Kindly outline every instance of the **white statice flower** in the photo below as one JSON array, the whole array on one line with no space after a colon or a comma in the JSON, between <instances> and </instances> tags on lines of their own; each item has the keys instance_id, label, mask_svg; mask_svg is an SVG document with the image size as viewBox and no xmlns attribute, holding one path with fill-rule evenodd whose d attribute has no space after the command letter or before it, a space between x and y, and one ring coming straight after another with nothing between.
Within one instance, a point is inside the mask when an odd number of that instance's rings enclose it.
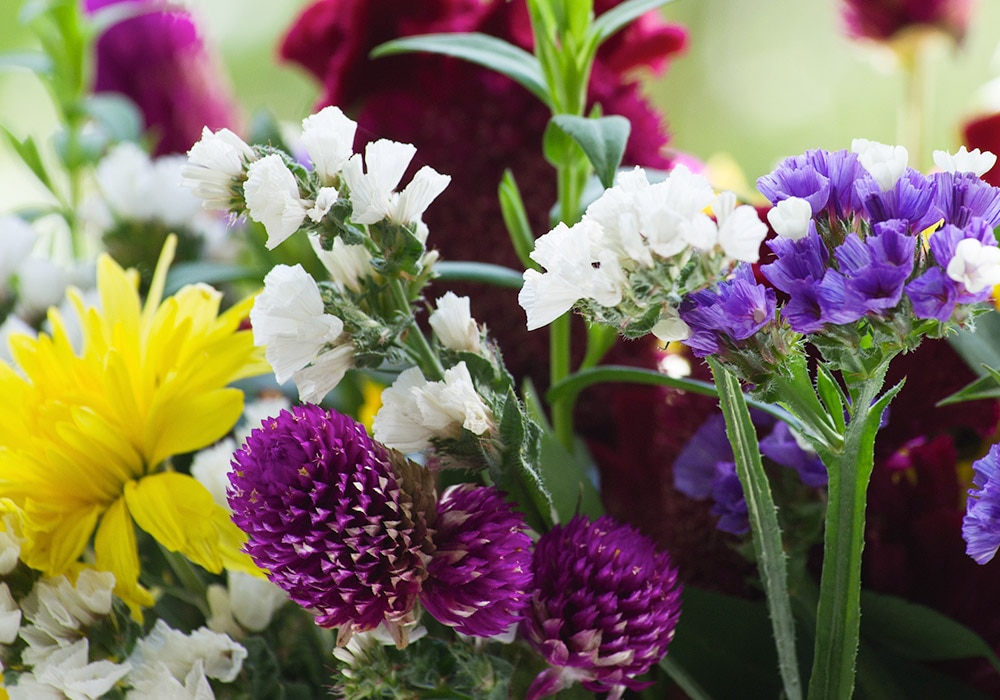
<instances>
[{"instance_id":1,"label":"white statice flower","mask_svg":"<svg viewBox=\"0 0 1000 700\"><path fill-rule=\"evenodd\" d=\"M35 680L42 685L47 685L59 691L69 700L97 700L110 691L132 668L128 662L117 664L107 660L89 661L89 639L83 638L70 644L56 649L32 669Z\"/></svg>"},{"instance_id":2,"label":"white statice flower","mask_svg":"<svg viewBox=\"0 0 1000 700\"><path fill-rule=\"evenodd\" d=\"M857 138L852 141L851 150L858 155L859 161L864 168L872 175L883 191L892 189L905 171L908 163L908 153L904 146L896 145L888 145L866 139Z\"/></svg>"},{"instance_id":3,"label":"white statice flower","mask_svg":"<svg viewBox=\"0 0 1000 700\"><path fill-rule=\"evenodd\" d=\"M207 622L208 628L219 633L226 634L236 639L242 638L248 632L261 632L270 624L275 612L289 600L287 595L279 586L264 578L260 578L243 572L229 571L227 575L227 586L212 584L208 590L208 599L211 615Z\"/></svg>"},{"instance_id":4,"label":"white statice flower","mask_svg":"<svg viewBox=\"0 0 1000 700\"><path fill-rule=\"evenodd\" d=\"M256 346L265 346L266 358L274 370L277 381L282 383L294 378L298 386L297 374L310 364L317 361L328 345L336 345L344 333L343 320L325 312L319 288L315 281L300 265L295 266L279 265L272 269L264 279L264 289L256 298L250 316ZM336 382L344 376L342 371Z\"/></svg>"},{"instance_id":5,"label":"white statice flower","mask_svg":"<svg viewBox=\"0 0 1000 700\"><path fill-rule=\"evenodd\" d=\"M23 261L27 259L38 238L38 234L32 226L19 217L12 215L2 215L0 219L0 298L4 296L3 288L9 284L10 279L15 273Z\"/></svg>"},{"instance_id":6,"label":"white statice flower","mask_svg":"<svg viewBox=\"0 0 1000 700\"><path fill-rule=\"evenodd\" d=\"M712 251L717 247L721 248L727 259L755 263L759 258L759 248L767 233L767 227L760 221L754 208L747 205L737 206L736 194L730 192L722 192L717 197L712 207L715 219L700 211L689 220L682 222L679 227L683 237L695 250Z\"/></svg>"},{"instance_id":7,"label":"white statice flower","mask_svg":"<svg viewBox=\"0 0 1000 700\"><path fill-rule=\"evenodd\" d=\"M345 244L341 238L337 237L333 241L331 250L324 250L317 235L310 235L309 240L317 256L329 273L332 281L338 288L359 292L361 288L361 281L376 274L371 264L372 256L363 244L353 245Z\"/></svg>"},{"instance_id":8,"label":"white statice flower","mask_svg":"<svg viewBox=\"0 0 1000 700\"><path fill-rule=\"evenodd\" d=\"M465 296L458 296L449 291L436 300L436 310L430 314L428 322L438 339L444 347L450 350L477 353L481 351L481 338L478 326L471 314L470 299Z\"/></svg>"},{"instance_id":9,"label":"white statice flower","mask_svg":"<svg viewBox=\"0 0 1000 700\"><path fill-rule=\"evenodd\" d=\"M215 700L215 696L204 670L204 665L200 660L196 661L183 679L177 679L166 665L153 660L139 667L128 676L127 680L132 687L126 694L126 700Z\"/></svg>"},{"instance_id":10,"label":"white statice flower","mask_svg":"<svg viewBox=\"0 0 1000 700\"><path fill-rule=\"evenodd\" d=\"M231 466L232 456L238 448L237 442L234 438L228 437L207 448L201 450L194 455L190 468L191 475L208 490L216 504L228 509L228 502L226 493L230 483L228 476Z\"/></svg>"},{"instance_id":11,"label":"white statice flower","mask_svg":"<svg viewBox=\"0 0 1000 700\"><path fill-rule=\"evenodd\" d=\"M360 154L352 155L342 170L342 176L349 188L353 211L350 220L360 224L372 224L385 219L397 224L404 225L420 221L423 213L431 203L447 186L452 179L428 166L422 167L401 193L395 191L416 151L414 146L384 139L367 144L364 155L364 173L362 169L362 158Z\"/></svg>"},{"instance_id":12,"label":"white statice flower","mask_svg":"<svg viewBox=\"0 0 1000 700\"><path fill-rule=\"evenodd\" d=\"M10 700L66 700L66 695L58 689L46 683L39 682L33 673L23 673L18 677L16 685L5 684L3 688L7 693Z\"/></svg>"},{"instance_id":13,"label":"white statice flower","mask_svg":"<svg viewBox=\"0 0 1000 700\"><path fill-rule=\"evenodd\" d=\"M357 351L356 347L350 342L346 342L321 352L308 366L296 371L292 376L298 390L298 394L301 401L319 404L325 396L337 386L348 371L354 367L354 358Z\"/></svg>"},{"instance_id":14,"label":"white statice flower","mask_svg":"<svg viewBox=\"0 0 1000 700\"><path fill-rule=\"evenodd\" d=\"M213 133L209 128L204 127L201 138L188 152L188 163L182 170L182 183L186 186L193 188L195 196L203 201L203 208L230 212L235 204L241 203L240 184L244 180L247 166L257 159L252 149L239 136L225 128Z\"/></svg>"},{"instance_id":15,"label":"white statice flower","mask_svg":"<svg viewBox=\"0 0 1000 700\"><path fill-rule=\"evenodd\" d=\"M812 219L812 208L807 200L797 197L789 197L780 201L768 211L767 216L768 221L778 236L792 240L799 240L807 235L809 228L809 223Z\"/></svg>"},{"instance_id":16,"label":"white statice flower","mask_svg":"<svg viewBox=\"0 0 1000 700\"><path fill-rule=\"evenodd\" d=\"M20 629L22 617L22 612L18 604L11 594L7 583L0 583L0 645L11 645L17 639Z\"/></svg>"},{"instance_id":17,"label":"white statice flower","mask_svg":"<svg viewBox=\"0 0 1000 700\"><path fill-rule=\"evenodd\" d=\"M677 309L667 304L664 308L656 324L652 327L650 331L655 337L664 342L669 342L685 340L690 336L690 327L681 318Z\"/></svg>"},{"instance_id":18,"label":"white statice flower","mask_svg":"<svg viewBox=\"0 0 1000 700\"><path fill-rule=\"evenodd\" d=\"M529 269L523 273L524 282L517 301L526 312L528 331L547 325L568 311L580 300L589 299L602 306L613 307L622 301L626 280L617 255L605 245L604 231L596 220L586 218L570 228L561 223L550 232L538 238L530 257L545 269L544 273Z\"/></svg>"},{"instance_id":19,"label":"white statice flower","mask_svg":"<svg viewBox=\"0 0 1000 700\"><path fill-rule=\"evenodd\" d=\"M270 250L286 240L301 227L308 213L304 201L301 197L295 176L289 169L280 155L271 154L249 165L247 172L247 179L243 187L247 209L252 220L264 225L267 235L266 247Z\"/></svg>"},{"instance_id":20,"label":"white statice flower","mask_svg":"<svg viewBox=\"0 0 1000 700\"><path fill-rule=\"evenodd\" d=\"M970 152L963 144L954 154L941 150L933 150L933 160L936 166L944 171L954 173L971 172L980 177L993 168L997 160L997 155L989 151L982 151L977 147Z\"/></svg>"},{"instance_id":21,"label":"white statice flower","mask_svg":"<svg viewBox=\"0 0 1000 700\"><path fill-rule=\"evenodd\" d=\"M324 183L329 183L338 175L353 153L353 144L358 124L346 116L338 107L328 106L317 113L305 118L302 122L302 143L313 163L314 169Z\"/></svg>"},{"instance_id":22,"label":"white statice flower","mask_svg":"<svg viewBox=\"0 0 1000 700\"><path fill-rule=\"evenodd\" d=\"M306 212L309 219L315 223L320 223L330 210L339 198L339 193L337 189L332 187L323 187L318 191L316 201Z\"/></svg>"},{"instance_id":23,"label":"white statice flower","mask_svg":"<svg viewBox=\"0 0 1000 700\"><path fill-rule=\"evenodd\" d=\"M615 252L619 258L632 260L642 267L650 268L655 264L645 236L641 230L641 218L636 203L636 194L651 187L644 169L637 167L630 171L623 171L617 175L614 186L608 189L596 200L589 205L584 218L597 222L604 233L604 245Z\"/></svg>"},{"instance_id":24,"label":"white statice flower","mask_svg":"<svg viewBox=\"0 0 1000 700\"><path fill-rule=\"evenodd\" d=\"M1000 249L995 246L984 245L976 238L967 238L962 240L957 244L954 255L947 265L946 270L948 277L957 282L962 283L968 292L975 294L986 288L1000 284Z\"/></svg>"},{"instance_id":25,"label":"white statice flower","mask_svg":"<svg viewBox=\"0 0 1000 700\"><path fill-rule=\"evenodd\" d=\"M382 406L373 420L373 436L377 440L406 454L429 448L432 439L459 439L464 429L480 437L495 430L495 419L490 410L476 390L466 364L461 362L445 371L443 381L429 382L418 367L413 367L402 372L393 384L382 393Z\"/></svg>"},{"instance_id":26,"label":"white statice flower","mask_svg":"<svg viewBox=\"0 0 1000 700\"><path fill-rule=\"evenodd\" d=\"M180 681L186 679L193 668L200 663L205 676L227 683L234 681L239 674L248 652L244 647L224 634L220 634L203 627L187 634L171 628L162 619L157 621L148 635L138 640L130 661L136 669L163 664L174 678Z\"/></svg>"}]
</instances>

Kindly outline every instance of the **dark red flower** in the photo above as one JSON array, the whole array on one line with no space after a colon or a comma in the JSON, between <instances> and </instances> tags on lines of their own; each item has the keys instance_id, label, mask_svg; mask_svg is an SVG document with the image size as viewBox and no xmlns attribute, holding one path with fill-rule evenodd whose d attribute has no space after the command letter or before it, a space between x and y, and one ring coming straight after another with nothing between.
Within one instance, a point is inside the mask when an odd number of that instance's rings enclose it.
<instances>
[{"instance_id":1,"label":"dark red flower","mask_svg":"<svg viewBox=\"0 0 1000 700\"><path fill-rule=\"evenodd\" d=\"M964 127L964 141L969 149L977 148L995 153L1000 153L1000 112L993 114L981 116L967 122ZM995 186L1000 186L1000 168L994 167L982 176L983 180Z\"/></svg>"},{"instance_id":2,"label":"dark red flower","mask_svg":"<svg viewBox=\"0 0 1000 700\"><path fill-rule=\"evenodd\" d=\"M86 12L94 12L104 7L125 2L148 7L149 13L126 19L108 28L97 41L94 91L119 93L131 99L142 113L146 129L155 139L155 154L184 153L200 138L203 127L236 129L239 121L238 111L217 63L209 53L192 15L184 9L159 0L84 0Z\"/></svg>"},{"instance_id":3,"label":"dark red flower","mask_svg":"<svg viewBox=\"0 0 1000 700\"><path fill-rule=\"evenodd\" d=\"M918 27L929 27L938 29L950 35L957 41L962 41L967 30L974 5L974 0L844 0L842 11L848 35L854 38L887 41L897 37L902 31Z\"/></svg>"}]
</instances>

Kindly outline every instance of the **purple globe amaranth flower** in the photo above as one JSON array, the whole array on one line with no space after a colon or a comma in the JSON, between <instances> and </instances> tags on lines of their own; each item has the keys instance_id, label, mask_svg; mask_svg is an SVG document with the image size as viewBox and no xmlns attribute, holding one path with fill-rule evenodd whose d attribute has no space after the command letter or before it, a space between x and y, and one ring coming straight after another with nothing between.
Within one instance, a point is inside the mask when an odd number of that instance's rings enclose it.
<instances>
[{"instance_id":1,"label":"purple globe amaranth flower","mask_svg":"<svg viewBox=\"0 0 1000 700\"><path fill-rule=\"evenodd\" d=\"M679 307L680 316L691 329L691 334L684 342L699 357L721 352L725 341L741 341L751 337L775 318L776 298L775 291L755 282L751 265L742 264L736 268L733 278L719 284L716 289L703 289L686 296Z\"/></svg>"},{"instance_id":2,"label":"purple globe amaranth flower","mask_svg":"<svg viewBox=\"0 0 1000 700\"><path fill-rule=\"evenodd\" d=\"M918 225L918 230L923 230L938 223L942 219L947 223L964 228L976 217L983 219L991 230L1000 225L1000 188L991 185L970 172L957 173L939 172L930 176L932 194L931 203L928 210Z\"/></svg>"},{"instance_id":3,"label":"purple globe amaranth flower","mask_svg":"<svg viewBox=\"0 0 1000 700\"><path fill-rule=\"evenodd\" d=\"M592 521L579 515L565 525L557 525L537 541L532 566L537 586L520 632L552 667L538 675L527 691L528 700L546 697L578 681L588 690L608 693L608 698L620 699L626 688L640 689L649 685L636 679L664 657L679 618L681 600L676 571L666 551L658 551L650 538L606 515Z\"/></svg>"},{"instance_id":4,"label":"purple globe amaranth flower","mask_svg":"<svg viewBox=\"0 0 1000 700\"><path fill-rule=\"evenodd\" d=\"M863 210L872 225L877 223L894 219L901 219L916 224L922 220L930 207L934 189L929 179L919 172L911 168L907 168L896 182L894 186L887 190L882 190L880 185L873 178L856 180L855 188Z\"/></svg>"},{"instance_id":5,"label":"purple globe amaranth flower","mask_svg":"<svg viewBox=\"0 0 1000 700\"><path fill-rule=\"evenodd\" d=\"M980 564L985 564L994 558L1000 546L1000 445L994 444L986 456L973 463L973 483L976 488L970 490L962 526L962 535L967 544L966 553Z\"/></svg>"},{"instance_id":6,"label":"purple globe amaranth flower","mask_svg":"<svg viewBox=\"0 0 1000 700\"><path fill-rule=\"evenodd\" d=\"M532 540L526 533L526 524L523 516L512 509L511 505L497 488L460 484L449 488L439 499L433 537L435 550L430 561L420 600L426 610L441 623L454 627L460 633L481 638L503 634L520 620L529 601L532 578L531 562Z\"/></svg>"},{"instance_id":7,"label":"purple globe amaranth flower","mask_svg":"<svg viewBox=\"0 0 1000 700\"><path fill-rule=\"evenodd\" d=\"M374 629L384 623L401 634L396 644L405 645L404 625L413 619L413 609L427 573L429 542L425 513L416 506L424 500L402 490L403 479L386 449L367 435L363 426L347 416L312 405L301 405L264 421L233 456L228 497L235 523L250 536L245 548L256 564L297 603L316 612L319 626L340 628L338 642L345 643L354 632Z\"/></svg>"},{"instance_id":8,"label":"purple globe amaranth flower","mask_svg":"<svg viewBox=\"0 0 1000 700\"><path fill-rule=\"evenodd\" d=\"M184 153L200 139L203 127L236 129L240 121L237 106L231 95L218 63L209 53L190 12L178 4L163 0L84 0L84 9L92 13L109 5L128 4L148 12L121 21L108 28L97 40L94 92L118 92L133 101L142 113L146 130L155 134L155 154Z\"/></svg>"}]
</instances>

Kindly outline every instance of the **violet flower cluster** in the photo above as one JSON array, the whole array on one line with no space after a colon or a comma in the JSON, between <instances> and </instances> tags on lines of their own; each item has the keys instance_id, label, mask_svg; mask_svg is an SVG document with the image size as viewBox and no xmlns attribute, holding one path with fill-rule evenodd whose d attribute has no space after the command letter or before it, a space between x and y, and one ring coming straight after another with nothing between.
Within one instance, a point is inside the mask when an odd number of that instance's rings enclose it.
<instances>
[{"instance_id":1,"label":"violet flower cluster","mask_svg":"<svg viewBox=\"0 0 1000 700\"><path fill-rule=\"evenodd\" d=\"M431 473L369 437L363 426L347 416L305 403L263 421L233 456L228 497L235 522L250 536L245 551L293 601L315 613L318 625L338 628L338 645L346 645L356 632L386 631L400 648L405 647L420 618L420 606L440 622L472 637L495 637L519 627L522 635L553 667L538 677L530 696L540 698L581 679L586 687L619 694L665 655L681 610L677 573L666 553L657 551L649 538L605 516L592 522L581 516L544 534L533 548L524 518L496 487L465 484L451 487L437 498Z\"/></svg>"},{"instance_id":2,"label":"violet flower cluster","mask_svg":"<svg viewBox=\"0 0 1000 700\"><path fill-rule=\"evenodd\" d=\"M973 481L974 489L970 490L961 532L967 544L966 553L980 564L985 564L992 560L1000 547L1000 444L994 444L987 455L973 463L974 476Z\"/></svg>"},{"instance_id":3,"label":"violet flower cluster","mask_svg":"<svg viewBox=\"0 0 1000 700\"><path fill-rule=\"evenodd\" d=\"M760 266L761 281L745 266L719 285L690 295L681 303L680 317L692 330L686 342L698 356L736 351L743 342L760 332L758 347L775 364L799 333L852 348L885 344L898 350L912 348L923 335L943 336L949 326L963 326L975 312L975 305L990 298L993 285L1000 282L1000 251L992 231L1000 222L1000 191L979 178L997 160L992 154L962 149L956 154L934 152L940 172L926 176L906 166L906 150L858 139L850 151L813 150L784 160L774 171L758 180L758 188L774 204L767 217L777 235L766 243L775 259Z\"/></svg>"}]
</instances>

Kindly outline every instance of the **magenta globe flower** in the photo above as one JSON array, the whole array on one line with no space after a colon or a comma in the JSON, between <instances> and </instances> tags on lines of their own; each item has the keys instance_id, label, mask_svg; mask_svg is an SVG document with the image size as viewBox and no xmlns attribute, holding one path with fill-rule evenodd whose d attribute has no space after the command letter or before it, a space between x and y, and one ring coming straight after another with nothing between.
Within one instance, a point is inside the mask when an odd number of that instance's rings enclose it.
<instances>
[{"instance_id":1,"label":"magenta globe flower","mask_svg":"<svg viewBox=\"0 0 1000 700\"><path fill-rule=\"evenodd\" d=\"M347 416L312 405L301 405L263 422L233 456L228 497L235 523L250 536L245 549L272 581L287 592L293 601L316 612L319 626L340 628L339 641L344 644L353 632L371 630L384 623L397 630L414 618L413 609L426 574L429 544L425 515L403 489L385 448L368 436L363 426Z\"/></svg>"},{"instance_id":2,"label":"magenta globe flower","mask_svg":"<svg viewBox=\"0 0 1000 700\"><path fill-rule=\"evenodd\" d=\"M497 488L461 484L449 488L439 500L433 538L435 550L428 566L429 575L424 584L421 602L434 618L466 635L484 637L502 634L521 619L529 598L532 581L531 560L532 541L525 531L527 526L522 515L513 510L511 505Z\"/></svg>"},{"instance_id":3,"label":"magenta globe flower","mask_svg":"<svg viewBox=\"0 0 1000 700\"><path fill-rule=\"evenodd\" d=\"M626 688L642 689L646 684L636 679L664 657L680 615L680 587L677 582L677 572L665 551L657 551L651 539L606 515L592 522L579 515L564 526L558 525L538 540L532 562L537 587L520 631L552 667L538 675L527 692L529 700L547 697L579 680L588 691L607 692L610 700L621 698Z\"/></svg>"}]
</instances>

